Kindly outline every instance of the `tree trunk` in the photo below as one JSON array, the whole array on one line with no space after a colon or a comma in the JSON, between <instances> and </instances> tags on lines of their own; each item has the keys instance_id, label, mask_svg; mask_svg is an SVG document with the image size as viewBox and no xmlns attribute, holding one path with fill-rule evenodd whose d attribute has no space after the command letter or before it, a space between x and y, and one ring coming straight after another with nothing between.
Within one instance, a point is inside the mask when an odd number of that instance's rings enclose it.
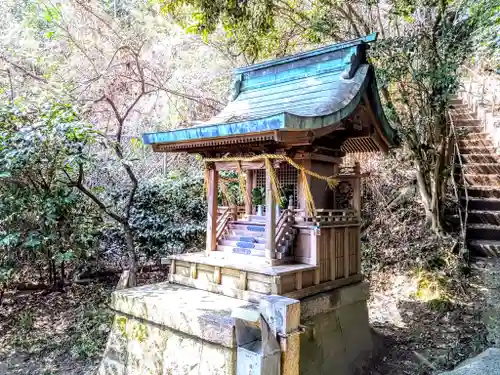
<instances>
[{"instance_id":1,"label":"tree trunk","mask_svg":"<svg viewBox=\"0 0 500 375\"><path fill-rule=\"evenodd\" d=\"M130 271L130 275L128 283L128 287L132 287L136 286L136 272L137 264L134 241L133 236L132 230L128 224L123 224L123 228L125 235L127 247L128 259L128 267Z\"/></svg>"},{"instance_id":2,"label":"tree trunk","mask_svg":"<svg viewBox=\"0 0 500 375\"><path fill-rule=\"evenodd\" d=\"M425 211L427 222L435 233L441 234L443 229L441 219L441 206L442 198L440 195L441 191L440 187L440 183L434 183L428 175L427 176L417 162L417 172L416 170L417 183L421 198Z\"/></svg>"},{"instance_id":3,"label":"tree trunk","mask_svg":"<svg viewBox=\"0 0 500 375\"><path fill-rule=\"evenodd\" d=\"M61 261L60 268L60 274L58 286L59 290L63 291L65 284L65 262L63 261Z\"/></svg>"}]
</instances>

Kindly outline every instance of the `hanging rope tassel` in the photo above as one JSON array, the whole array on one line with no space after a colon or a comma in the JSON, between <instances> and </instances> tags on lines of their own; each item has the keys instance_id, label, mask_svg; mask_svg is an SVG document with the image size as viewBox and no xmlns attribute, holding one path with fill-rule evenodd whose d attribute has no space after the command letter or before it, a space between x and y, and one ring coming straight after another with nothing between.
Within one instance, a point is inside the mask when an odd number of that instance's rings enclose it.
<instances>
[{"instance_id":1,"label":"hanging rope tassel","mask_svg":"<svg viewBox=\"0 0 500 375\"><path fill-rule=\"evenodd\" d=\"M204 182L203 187L205 195L206 196L208 195L209 179L209 172L208 163L205 163L204 176Z\"/></svg>"},{"instance_id":2,"label":"hanging rope tassel","mask_svg":"<svg viewBox=\"0 0 500 375\"><path fill-rule=\"evenodd\" d=\"M307 177L307 176L304 170L301 170L300 173L301 179L301 183L304 193L306 204L306 213L309 215L307 216L311 216L315 215L316 211L314 201L310 187Z\"/></svg>"},{"instance_id":3,"label":"hanging rope tassel","mask_svg":"<svg viewBox=\"0 0 500 375\"><path fill-rule=\"evenodd\" d=\"M279 203L281 199L282 194L278 179L276 173L276 172L269 158L265 158L265 163L266 171L270 177L271 182L272 192L274 199L277 203Z\"/></svg>"},{"instance_id":4,"label":"hanging rope tassel","mask_svg":"<svg viewBox=\"0 0 500 375\"><path fill-rule=\"evenodd\" d=\"M241 161L237 161L237 169L239 184L240 190L244 200L245 205L250 204L249 199L251 199L247 196L246 187L246 178L243 172L241 165Z\"/></svg>"}]
</instances>

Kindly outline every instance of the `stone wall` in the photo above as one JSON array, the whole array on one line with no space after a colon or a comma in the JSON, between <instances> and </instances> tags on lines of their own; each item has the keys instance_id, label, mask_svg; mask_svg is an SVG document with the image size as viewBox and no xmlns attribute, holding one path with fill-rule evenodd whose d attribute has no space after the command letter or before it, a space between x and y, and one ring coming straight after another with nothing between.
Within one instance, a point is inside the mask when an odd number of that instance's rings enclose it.
<instances>
[{"instance_id":1,"label":"stone wall","mask_svg":"<svg viewBox=\"0 0 500 375\"><path fill-rule=\"evenodd\" d=\"M117 312L98 375L236 375L237 348L235 334L235 322L231 316L233 311L251 311L256 306L244 301L175 284L162 283L124 290L113 293L112 308ZM304 299L300 302L301 322L306 328L300 339L300 375L353 375L366 358L371 354L372 344L367 311L368 284L358 283ZM294 362L288 356L297 357L293 350L282 354L282 370L287 374L298 374L288 364ZM276 296L268 296L271 302Z\"/></svg>"},{"instance_id":2,"label":"stone wall","mask_svg":"<svg viewBox=\"0 0 500 375\"><path fill-rule=\"evenodd\" d=\"M116 314L105 353L97 375L197 375L201 374L212 375L234 375L235 357L236 350L208 342L149 322L145 322L130 316Z\"/></svg>"}]
</instances>

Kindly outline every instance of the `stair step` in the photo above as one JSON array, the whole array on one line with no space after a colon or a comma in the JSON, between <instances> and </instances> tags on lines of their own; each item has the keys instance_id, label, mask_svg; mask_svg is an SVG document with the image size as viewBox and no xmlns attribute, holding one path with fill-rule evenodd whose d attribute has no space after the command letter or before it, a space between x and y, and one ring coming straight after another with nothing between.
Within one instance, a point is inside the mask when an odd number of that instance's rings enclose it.
<instances>
[{"instance_id":1,"label":"stair step","mask_svg":"<svg viewBox=\"0 0 500 375\"><path fill-rule=\"evenodd\" d=\"M258 256L250 256L242 254L238 254L229 252L221 251L216 250L209 253L209 257L220 259L223 259L230 262L234 264L239 264L244 263L242 264L262 265L269 266L269 260L264 257Z\"/></svg>"},{"instance_id":2,"label":"stair step","mask_svg":"<svg viewBox=\"0 0 500 375\"><path fill-rule=\"evenodd\" d=\"M491 139L459 139L458 143L459 149L465 148L476 147L493 147L493 143L492 143Z\"/></svg>"},{"instance_id":3,"label":"stair step","mask_svg":"<svg viewBox=\"0 0 500 375\"><path fill-rule=\"evenodd\" d=\"M230 228L228 231L228 235L231 236L239 236L250 237L259 238L261 239L265 237L265 231L251 231L244 229Z\"/></svg>"},{"instance_id":4,"label":"stair step","mask_svg":"<svg viewBox=\"0 0 500 375\"><path fill-rule=\"evenodd\" d=\"M500 187L482 186L476 186L472 187L468 187L467 192L469 198L496 198L500 199ZM465 191L462 187L460 190L460 194L464 199L465 195Z\"/></svg>"},{"instance_id":5,"label":"stair step","mask_svg":"<svg viewBox=\"0 0 500 375\"><path fill-rule=\"evenodd\" d=\"M483 175L496 175L500 174L500 163L468 163L463 165L464 174Z\"/></svg>"},{"instance_id":6,"label":"stair step","mask_svg":"<svg viewBox=\"0 0 500 375\"><path fill-rule=\"evenodd\" d=\"M471 117L475 115L467 114L460 114L453 116L453 121L455 128L463 127L478 126L482 126L481 121L476 118Z\"/></svg>"},{"instance_id":7,"label":"stair step","mask_svg":"<svg viewBox=\"0 0 500 375\"><path fill-rule=\"evenodd\" d=\"M464 131L459 131L458 137L461 141L476 140L484 140L491 141L490 134L485 132L469 131L466 129L462 130Z\"/></svg>"},{"instance_id":8,"label":"stair step","mask_svg":"<svg viewBox=\"0 0 500 375\"><path fill-rule=\"evenodd\" d=\"M463 154L465 155L461 155L462 161L462 163L467 164L498 164L500 167L500 155L484 154Z\"/></svg>"},{"instance_id":9,"label":"stair step","mask_svg":"<svg viewBox=\"0 0 500 375\"><path fill-rule=\"evenodd\" d=\"M238 247L221 245L218 245L217 248L218 251L222 251L226 253L244 255L250 256L265 257L265 250L261 249L254 249Z\"/></svg>"},{"instance_id":10,"label":"stair step","mask_svg":"<svg viewBox=\"0 0 500 375\"><path fill-rule=\"evenodd\" d=\"M468 206L469 211L500 211L500 199L492 198L473 198L469 197ZM466 199L462 197L462 202Z\"/></svg>"},{"instance_id":11,"label":"stair step","mask_svg":"<svg viewBox=\"0 0 500 375\"><path fill-rule=\"evenodd\" d=\"M496 225L486 224L467 224L467 230L466 234L468 239L473 240L496 240L500 239L500 226Z\"/></svg>"},{"instance_id":12,"label":"stair step","mask_svg":"<svg viewBox=\"0 0 500 375\"><path fill-rule=\"evenodd\" d=\"M265 223L252 222L245 222L247 223L240 222L236 222L234 223L230 223L229 226L230 229L240 230L244 230L252 232L265 232Z\"/></svg>"},{"instance_id":13,"label":"stair step","mask_svg":"<svg viewBox=\"0 0 500 375\"><path fill-rule=\"evenodd\" d=\"M257 221L238 220L231 223L230 224L230 225L237 226L256 226L265 227L265 222Z\"/></svg>"},{"instance_id":14,"label":"stair step","mask_svg":"<svg viewBox=\"0 0 500 375\"><path fill-rule=\"evenodd\" d=\"M484 130L484 126L482 125L462 125L460 126L455 126L455 128L457 132L459 137L460 137L460 134L466 133L473 134L482 133Z\"/></svg>"},{"instance_id":15,"label":"stair step","mask_svg":"<svg viewBox=\"0 0 500 375\"><path fill-rule=\"evenodd\" d=\"M465 155L468 154L473 154L492 155L497 155L497 148L493 146L481 147L476 147L470 146L472 147L466 146L468 147L460 147L460 153Z\"/></svg>"},{"instance_id":16,"label":"stair step","mask_svg":"<svg viewBox=\"0 0 500 375\"><path fill-rule=\"evenodd\" d=\"M245 218L246 220L244 221L249 222L260 222L265 223L266 218L265 216L253 215L246 215Z\"/></svg>"},{"instance_id":17,"label":"stair step","mask_svg":"<svg viewBox=\"0 0 500 375\"><path fill-rule=\"evenodd\" d=\"M229 235L225 236L225 239L231 241L236 241L251 242L251 240L255 242L256 243L265 243L265 239L262 237L258 237L251 235L247 236L241 235Z\"/></svg>"},{"instance_id":18,"label":"stair step","mask_svg":"<svg viewBox=\"0 0 500 375\"><path fill-rule=\"evenodd\" d=\"M500 256L500 240L468 240L467 243L469 250L481 255L488 257L496 257Z\"/></svg>"},{"instance_id":19,"label":"stair step","mask_svg":"<svg viewBox=\"0 0 500 375\"><path fill-rule=\"evenodd\" d=\"M500 226L500 211L491 211L473 210L469 210L467 222L471 224L486 224Z\"/></svg>"},{"instance_id":20,"label":"stair step","mask_svg":"<svg viewBox=\"0 0 500 375\"><path fill-rule=\"evenodd\" d=\"M464 178L469 187L474 187L475 185L480 186L485 186L500 187L500 175L496 174L465 174Z\"/></svg>"},{"instance_id":21,"label":"stair step","mask_svg":"<svg viewBox=\"0 0 500 375\"><path fill-rule=\"evenodd\" d=\"M252 249L261 249L261 250L265 249L265 244L262 243L258 243L254 241L233 241L224 239L224 240L219 241L219 245L235 247L238 247Z\"/></svg>"}]
</instances>

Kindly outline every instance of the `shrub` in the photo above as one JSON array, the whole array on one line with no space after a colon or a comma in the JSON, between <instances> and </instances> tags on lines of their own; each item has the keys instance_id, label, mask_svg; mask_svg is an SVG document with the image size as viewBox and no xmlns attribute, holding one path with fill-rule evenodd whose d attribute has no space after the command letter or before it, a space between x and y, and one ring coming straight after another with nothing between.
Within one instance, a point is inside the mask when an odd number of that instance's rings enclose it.
<instances>
[{"instance_id":1,"label":"shrub","mask_svg":"<svg viewBox=\"0 0 500 375\"><path fill-rule=\"evenodd\" d=\"M180 173L143 182L138 189L136 199L131 211L131 222L138 254L150 258L158 258L162 256L183 252L196 248L203 248L206 228L206 203L202 177L193 177ZM104 231L103 245L108 252L124 251L124 239L120 229L115 226Z\"/></svg>"}]
</instances>

